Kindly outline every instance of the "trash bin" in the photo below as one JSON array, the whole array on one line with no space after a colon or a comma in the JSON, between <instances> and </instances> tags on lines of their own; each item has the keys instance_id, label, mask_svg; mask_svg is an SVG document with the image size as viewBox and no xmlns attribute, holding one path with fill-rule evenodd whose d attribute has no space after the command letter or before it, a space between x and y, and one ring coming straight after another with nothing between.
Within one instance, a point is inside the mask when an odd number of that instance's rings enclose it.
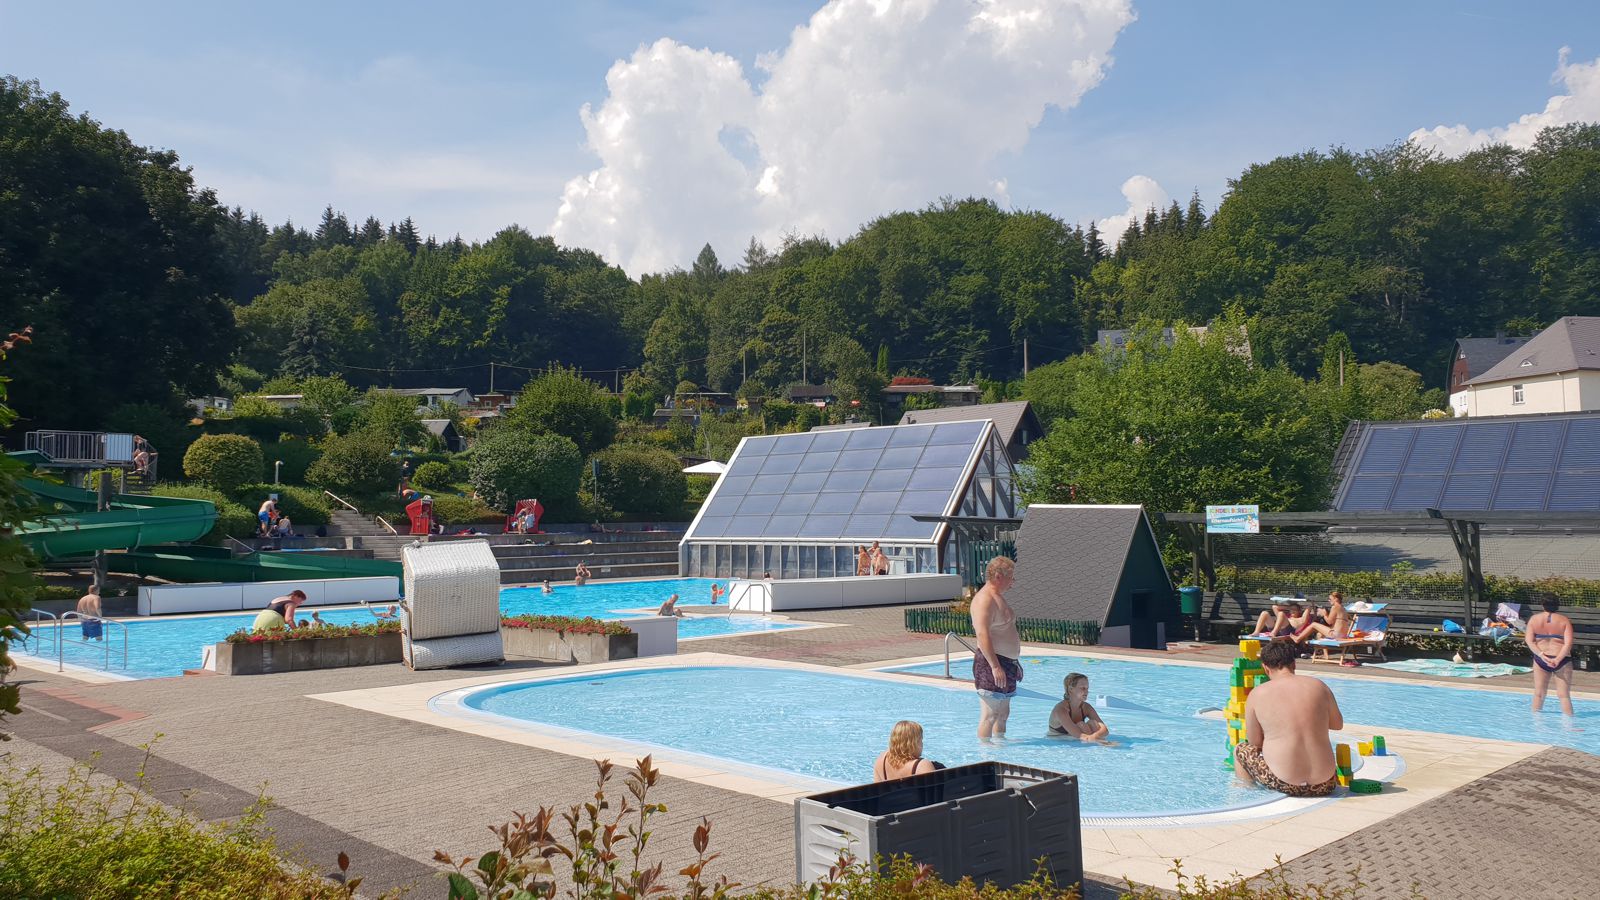
<instances>
[{"instance_id":1,"label":"trash bin","mask_svg":"<svg viewBox=\"0 0 1600 900\"><path fill-rule=\"evenodd\" d=\"M1056 883L1065 886L1082 883L1082 865L1079 800L1077 776L999 762L986 762L954 767L891 781L853 787L802 798L795 802L797 880L804 884L824 878L843 850L858 859L874 862L902 855L932 866L947 882L970 876L979 885L987 881L1006 888L1030 879L1040 858Z\"/></svg>"},{"instance_id":2,"label":"trash bin","mask_svg":"<svg viewBox=\"0 0 1600 900\"><path fill-rule=\"evenodd\" d=\"M1204 595L1203 589L1197 586L1187 586L1179 588L1181 614L1195 616L1200 614Z\"/></svg>"}]
</instances>

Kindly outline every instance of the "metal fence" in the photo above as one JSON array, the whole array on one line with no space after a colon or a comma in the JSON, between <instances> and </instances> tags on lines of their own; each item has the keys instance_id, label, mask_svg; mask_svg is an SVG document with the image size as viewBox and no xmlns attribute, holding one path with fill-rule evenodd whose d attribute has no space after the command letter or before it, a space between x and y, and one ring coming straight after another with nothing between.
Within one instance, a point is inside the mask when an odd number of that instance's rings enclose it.
<instances>
[{"instance_id":1,"label":"metal fence","mask_svg":"<svg viewBox=\"0 0 1600 900\"><path fill-rule=\"evenodd\" d=\"M1018 558L1015 540L1011 538L1001 538L993 540L974 540L967 544L967 563L962 574L965 586L977 589L986 582L986 569L990 560L998 556L1005 556L1014 560Z\"/></svg>"},{"instance_id":2,"label":"metal fence","mask_svg":"<svg viewBox=\"0 0 1600 900\"><path fill-rule=\"evenodd\" d=\"M1051 620L1022 618L1017 620L1018 631L1024 641L1059 644L1092 645L1098 643L1101 627L1098 621ZM941 634L954 633L966 636L975 636L970 615L941 609L906 609L904 613L906 630L919 633Z\"/></svg>"},{"instance_id":3,"label":"metal fence","mask_svg":"<svg viewBox=\"0 0 1600 900\"><path fill-rule=\"evenodd\" d=\"M1350 598L1405 597L1456 601L1463 597L1463 566L1448 531L1442 526L1387 529L1348 528L1288 529L1253 535L1212 534L1209 538L1218 591L1311 596L1338 589ZM1554 594L1565 605L1600 608L1600 528L1482 527L1481 554L1485 600L1491 610L1499 601L1535 605L1546 594Z\"/></svg>"}]
</instances>

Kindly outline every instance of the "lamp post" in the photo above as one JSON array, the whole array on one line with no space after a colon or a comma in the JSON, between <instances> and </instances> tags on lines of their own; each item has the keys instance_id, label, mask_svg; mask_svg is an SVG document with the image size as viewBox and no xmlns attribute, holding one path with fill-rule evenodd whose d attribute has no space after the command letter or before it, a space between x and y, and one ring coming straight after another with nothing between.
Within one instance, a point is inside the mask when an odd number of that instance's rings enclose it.
<instances>
[{"instance_id":1,"label":"lamp post","mask_svg":"<svg viewBox=\"0 0 1600 900\"><path fill-rule=\"evenodd\" d=\"M274 484L276 485L281 483L280 477L281 467L283 463L280 459L274 462Z\"/></svg>"}]
</instances>

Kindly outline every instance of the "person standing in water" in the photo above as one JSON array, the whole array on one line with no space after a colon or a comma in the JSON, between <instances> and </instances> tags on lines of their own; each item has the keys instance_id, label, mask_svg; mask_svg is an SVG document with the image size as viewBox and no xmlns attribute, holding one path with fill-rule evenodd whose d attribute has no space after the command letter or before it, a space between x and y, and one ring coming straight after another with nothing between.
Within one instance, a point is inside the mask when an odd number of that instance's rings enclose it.
<instances>
[{"instance_id":1,"label":"person standing in water","mask_svg":"<svg viewBox=\"0 0 1600 900\"><path fill-rule=\"evenodd\" d=\"M1542 602L1543 611L1530 619L1524 640L1531 652L1534 664L1532 706L1534 712L1541 711L1550 683L1554 680L1563 715L1575 715L1570 696L1573 675L1572 647L1574 640L1574 627L1570 619L1559 612L1559 599L1553 595L1547 595Z\"/></svg>"},{"instance_id":2,"label":"person standing in water","mask_svg":"<svg viewBox=\"0 0 1600 900\"><path fill-rule=\"evenodd\" d=\"M984 741L1004 738L1012 699L1023 676L1019 661L1021 644L1014 611L1003 594L1014 584L1015 563L1009 558L998 555L987 564L986 582L974 597L971 606L971 616L979 650L973 660L973 676L981 707L978 737Z\"/></svg>"},{"instance_id":3,"label":"person standing in water","mask_svg":"<svg viewBox=\"0 0 1600 900\"><path fill-rule=\"evenodd\" d=\"M1051 712L1047 728L1051 737L1074 737L1085 742L1103 742L1110 731L1095 709L1087 701L1089 687L1087 675L1072 672L1064 680L1064 697Z\"/></svg>"}]
</instances>

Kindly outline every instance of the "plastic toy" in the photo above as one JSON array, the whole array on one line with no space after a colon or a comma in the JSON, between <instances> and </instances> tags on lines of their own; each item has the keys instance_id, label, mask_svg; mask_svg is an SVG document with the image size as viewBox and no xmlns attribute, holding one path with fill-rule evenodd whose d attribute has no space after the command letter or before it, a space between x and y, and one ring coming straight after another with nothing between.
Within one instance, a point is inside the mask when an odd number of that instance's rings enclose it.
<instances>
[{"instance_id":1,"label":"plastic toy","mask_svg":"<svg viewBox=\"0 0 1600 900\"><path fill-rule=\"evenodd\" d=\"M1370 741L1364 741L1357 744L1359 755L1364 757L1373 755L1373 743Z\"/></svg>"},{"instance_id":2,"label":"plastic toy","mask_svg":"<svg viewBox=\"0 0 1600 900\"><path fill-rule=\"evenodd\" d=\"M1259 660L1260 643L1256 641L1240 640L1239 645L1240 654L1229 671L1229 698L1224 710L1227 723L1227 752L1226 765L1231 768L1234 764L1233 753L1235 747L1246 739L1245 720L1248 693L1260 682L1266 680L1265 670Z\"/></svg>"},{"instance_id":3,"label":"plastic toy","mask_svg":"<svg viewBox=\"0 0 1600 900\"><path fill-rule=\"evenodd\" d=\"M1352 781L1351 750L1350 745L1341 743L1336 746L1336 776L1340 785L1348 787Z\"/></svg>"},{"instance_id":4,"label":"plastic toy","mask_svg":"<svg viewBox=\"0 0 1600 900\"><path fill-rule=\"evenodd\" d=\"M1352 794L1376 794L1382 792L1382 785L1379 781L1368 779L1351 779L1348 787Z\"/></svg>"},{"instance_id":5,"label":"plastic toy","mask_svg":"<svg viewBox=\"0 0 1600 900\"><path fill-rule=\"evenodd\" d=\"M1382 735L1375 735L1372 740L1372 755L1379 756L1387 756L1387 751L1385 739Z\"/></svg>"}]
</instances>

